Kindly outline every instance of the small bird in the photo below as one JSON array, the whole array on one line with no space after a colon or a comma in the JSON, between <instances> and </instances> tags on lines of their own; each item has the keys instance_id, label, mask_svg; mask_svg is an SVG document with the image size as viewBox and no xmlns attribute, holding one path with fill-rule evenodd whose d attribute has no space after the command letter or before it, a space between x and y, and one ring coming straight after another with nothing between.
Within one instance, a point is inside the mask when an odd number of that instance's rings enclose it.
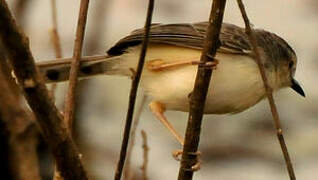
<instances>
[{"instance_id":1,"label":"small bird","mask_svg":"<svg viewBox=\"0 0 318 180\"><path fill-rule=\"evenodd\" d=\"M193 89L198 64L203 66L214 69L206 101L204 114L231 114L241 112L256 104L266 96L263 82L248 38L245 29L231 24L223 23L219 39L220 45L215 57L215 64L200 64L200 58L208 22L200 22L191 24L152 24L150 31L149 42L145 64L141 79L141 86L146 94L151 100L149 107L153 113L172 133L177 140L183 145L183 139L176 131L164 115L165 110L171 110L189 112L189 95ZM256 28L255 32L257 43L263 55L265 70L270 87L275 91L289 86L300 95L306 96L299 83L294 78L296 69L297 59L295 52L283 38L267 31ZM86 77L100 74L133 76L136 69L141 49L141 44L145 35L145 29L138 29L119 41L107 51L107 56L85 57L81 60L80 77ZM39 63L38 66L46 81L51 82L65 81L68 79L71 59L62 59Z\"/></svg>"}]
</instances>

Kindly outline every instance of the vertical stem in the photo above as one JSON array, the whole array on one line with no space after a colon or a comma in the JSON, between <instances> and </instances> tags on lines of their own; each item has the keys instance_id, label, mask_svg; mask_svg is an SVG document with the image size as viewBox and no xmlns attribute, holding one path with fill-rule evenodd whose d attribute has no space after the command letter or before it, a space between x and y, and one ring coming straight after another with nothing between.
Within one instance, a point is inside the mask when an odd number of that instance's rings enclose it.
<instances>
[{"instance_id":1,"label":"vertical stem","mask_svg":"<svg viewBox=\"0 0 318 180\"><path fill-rule=\"evenodd\" d=\"M268 82L265 71L264 64L261 62L264 62L262 58L264 58L259 51L255 35L250 25L250 23L243 3L242 0L237 0L242 16L244 20L246 33L252 45L252 49L254 53L260 72L261 76L263 80L266 93L270 106L277 134L277 137L279 141L284 157L288 172L291 180L296 180L295 174L289 154L287 148L284 138L279 116L272 93L272 89L271 88L268 84Z\"/></svg>"},{"instance_id":2,"label":"vertical stem","mask_svg":"<svg viewBox=\"0 0 318 180\"><path fill-rule=\"evenodd\" d=\"M205 102L212 74L212 69L208 69L200 66L199 65L196 77L194 88L190 98L190 110L186 132L185 141L179 173L178 180L191 180L193 177L193 172L192 168L197 162L197 153L200 137L201 127L204 110ZM205 42L203 51L201 57L200 61L205 63L213 61L217 50L220 44L219 39L220 30L222 25L223 17L226 1L227 0L213 0L212 7L209 20L209 25L207 30Z\"/></svg>"},{"instance_id":3,"label":"vertical stem","mask_svg":"<svg viewBox=\"0 0 318 180\"><path fill-rule=\"evenodd\" d=\"M87 19L87 14L88 10L89 0L81 0L79 15L78 20L77 29L74 47L73 54L73 59L71 65L69 81L69 87L66 98L65 112L65 116L64 117L71 133L71 131L73 122L75 114L75 101L76 89L78 74L80 66L80 60L82 53L83 42L84 38L85 30Z\"/></svg>"},{"instance_id":4,"label":"vertical stem","mask_svg":"<svg viewBox=\"0 0 318 180\"><path fill-rule=\"evenodd\" d=\"M129 99L128 111L127 111L125 128L124 133L124 135L121 148L120 157L118 162L116 171L114 179L116 180L120 180L122 175L122 172L124 165L126 157L127 150L129 139L130 131L132 123L133 116L136 98L138 87L140 80L144 64L147 49L148 45L149 35L151 25L152 17L154 6L154 0L149 0L149 3L147 13L147 17L145 25L145 36L142 45L142 47L138 64L136 73L131 85L131 89Z\"/></svg>"}]
</instances>

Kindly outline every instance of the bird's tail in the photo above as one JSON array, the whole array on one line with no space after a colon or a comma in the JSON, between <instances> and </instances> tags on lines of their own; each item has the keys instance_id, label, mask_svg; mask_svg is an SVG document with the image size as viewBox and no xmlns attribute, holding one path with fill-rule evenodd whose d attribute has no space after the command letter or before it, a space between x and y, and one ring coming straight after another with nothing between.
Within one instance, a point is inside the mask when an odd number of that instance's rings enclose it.
<instances>
[{"instance_id":1,"label":"bird's tail","mask_svg":"<svg viewBox=\"0 0 318 180\"><path fill-rule=\"evenodd\" d=\"M127 72L127 68L125 69L121 68L121 60L120 56L109 56L106 55L102 56L97 56L83 57L81 60L81 66L79 72L79 78L85 78L97 75L106 74L111 75L115 74L120 75L129 75L129 72ZM37 64L40 71L43 75L46 82L47 83L67 81L69 77L70 67L72 59L70 58L64 58L66 59L61 59L42 62Z\"/></svg>"}]
</instances>

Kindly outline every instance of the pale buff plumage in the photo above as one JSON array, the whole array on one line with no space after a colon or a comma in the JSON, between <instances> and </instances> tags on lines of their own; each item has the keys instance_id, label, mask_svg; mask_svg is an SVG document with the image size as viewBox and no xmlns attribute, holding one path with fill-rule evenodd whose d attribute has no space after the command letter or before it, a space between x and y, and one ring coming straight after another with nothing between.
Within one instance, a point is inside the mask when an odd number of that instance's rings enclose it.
<instances>
[{"instance_id":1,"label":"pale buff plumage","mask_svg":"<svg viewBox=\"0 0 318 180\"><path fill-rule=\"evenodd\" d=\"M156 24L151 27L150 40L143 72L141 79L141 86L145 92L151 99L150 107L155 116L169 129L181 144L183 144L182 138L174 129L163 114L165 110L189 111L189 95L192 91L198 66L187 62L199 62L203 45L207 23L202 22L191 24L167 24L169 25ZM215 58L219 63L213 73L206 101L204 114L221 114L241 112L257 103L265 97L264 85L257 65L252 53L250 44L246 35L244 29L230 24L223 24L220 36L220 46ZM275 91L285 87L290 87L303 96L305 95L302 89L294 78L293 78L296 70L297 58L295 53L291 47L280 37L272 33L262 30L256 30L255 33L257 42L263 57L266 74L270 87ZM144 36L144 30L140 29L133 32L116 43L111 49L107 51L109 55L82 61L82 66L79 75L83 78L90 76L102 74L111 75L121 75L132 76L136 69L140 53L141 42ZM53 82L64 81L68 79L69 72L70 60L46 62L38 65L45 78L49 82ZM156 70L152 67L158 67L162 63L169 66ZM179 61L182 65L175 66Z\"/></svg>"}]
</instances>

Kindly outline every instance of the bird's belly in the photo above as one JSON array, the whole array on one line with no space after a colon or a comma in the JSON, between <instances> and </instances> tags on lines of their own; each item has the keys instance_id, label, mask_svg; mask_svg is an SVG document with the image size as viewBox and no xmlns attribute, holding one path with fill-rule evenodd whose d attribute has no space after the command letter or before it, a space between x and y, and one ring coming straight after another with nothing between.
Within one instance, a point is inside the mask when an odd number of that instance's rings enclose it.
<instances>
[{"instance_id":1,"label":"bird's belly","mask_svg":"<svg viewBox=\"0 0 318 180\"><path fill-rule=\"evenodd\" d=\"M264 97L264 90L262 80L259 74L259 71L255 61L248 57L236 55L216 55L219 62L217 69L213 71L212 78L208 92L205 108L205 114L215 114L236 113L244 110L254 105ZM165 70L158 72L145 71L142 80L142 85L145 91L154 101L158 101L164 104L167 110L189 111L189 95L193 90L197 67L193 65L189 65L169 70Z\"/></svg>"}]
</instances>

